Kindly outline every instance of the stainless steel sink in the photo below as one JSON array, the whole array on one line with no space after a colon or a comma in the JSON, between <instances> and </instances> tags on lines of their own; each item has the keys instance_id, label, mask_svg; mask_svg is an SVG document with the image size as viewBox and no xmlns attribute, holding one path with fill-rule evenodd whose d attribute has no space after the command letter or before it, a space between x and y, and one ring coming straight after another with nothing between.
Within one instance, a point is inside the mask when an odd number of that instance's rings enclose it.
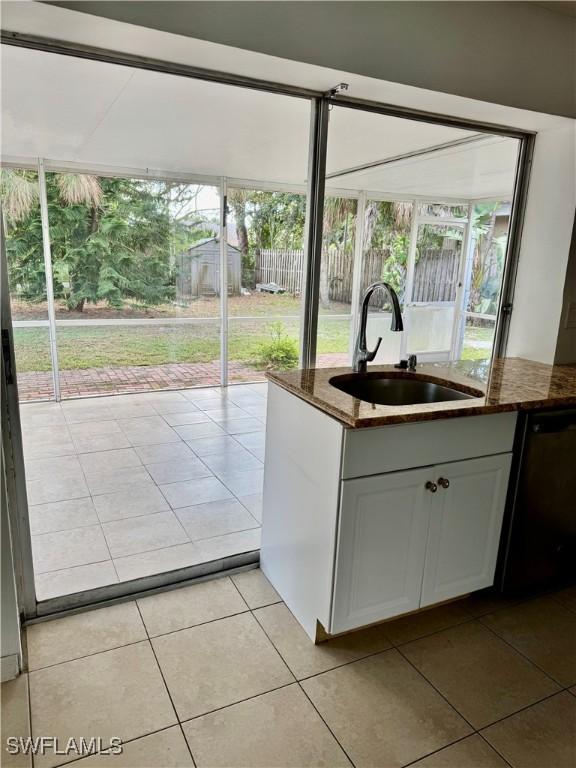
<instances>
[{"instance_id":1,"label":"stainless steel sink","mask_svg":"<svg viewBox=\"0 0 576 768\"><path fill-rule=\"evenodd\" d=\"M421 379L396 376L375 372L363 374L345 374L333 377L328 381L332 386L358 399L372 404L391 405L408 405L469 399L484 396L480 390L471 393L425 380Z\"/></svg>"}]
</instances>

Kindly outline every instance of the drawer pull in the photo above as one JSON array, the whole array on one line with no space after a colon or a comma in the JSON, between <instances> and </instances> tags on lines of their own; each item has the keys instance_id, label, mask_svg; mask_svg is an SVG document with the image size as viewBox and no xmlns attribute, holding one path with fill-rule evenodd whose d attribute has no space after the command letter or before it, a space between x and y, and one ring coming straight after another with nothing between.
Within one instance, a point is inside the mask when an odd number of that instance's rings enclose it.
<instances>
[{"instance_id":1,"label":"drawer pull","mask_svg":"<svg viewBox=\"0 0 576 768\"><path fill-rule=\"evenodd\" d=\"M450 482L447 478L441 477L438 479L438 483L442 488L446 489L450 486Z\"/></svg>"},{"instance_id":2,"label":"drawer pull","mask_svg":"<svg viewBox=\"0 0 576 768\"><path fill-rule=\"evenodd\" d=\"M431 481L427 481L424 487L432 493L436 493L438 488L437 484Z\"/></svg>"}]
</instances>

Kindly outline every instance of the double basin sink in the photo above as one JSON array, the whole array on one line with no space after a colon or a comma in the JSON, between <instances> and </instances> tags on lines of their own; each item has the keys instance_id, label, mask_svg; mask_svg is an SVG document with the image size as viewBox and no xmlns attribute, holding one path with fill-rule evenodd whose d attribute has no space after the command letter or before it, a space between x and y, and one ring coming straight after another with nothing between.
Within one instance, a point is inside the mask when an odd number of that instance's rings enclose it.
<instances>
[{"instance_id":1,"label":"double basin sink","mask_svg":"<svg viewBox=\"0 0 576 768\"><path fill-rule=\"evenodd\" d=\"M464 390L456 387L443 385L411 373L404 373L368 372L344 374L332 377L329 382L332 386L353 397L372 404L395 406L400 406L461 400L481 397L485 394L479 390Z\"/></svg>"}]
</instances>

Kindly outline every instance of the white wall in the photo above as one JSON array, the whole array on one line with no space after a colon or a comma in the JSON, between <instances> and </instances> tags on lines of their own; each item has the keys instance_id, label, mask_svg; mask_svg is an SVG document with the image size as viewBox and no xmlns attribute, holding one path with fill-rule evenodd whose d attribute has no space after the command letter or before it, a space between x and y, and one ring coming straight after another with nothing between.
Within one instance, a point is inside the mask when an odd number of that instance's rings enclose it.
<instances>
[{"instance_id":1,"label":"white wall","mask_svg":"<svg viewBox=\"0 0 576 768\"><path fill-rule=\"evenodd\" d=\"M576 174L574 156L575 120L445 93L360 75L340 69L317 66L93 16L73 11L32 2L3 2L3 25L6 30L39 35L227 72L325 91L342 80L350 84L349 94L355 97L538 132L528 199L528 208L521 250L508 355L520 355L549 363L554 361L574 213ZM557 72L553 67L553 74L545 85L551 90L559 87L559 80L571 78L571 70ZM500 81L508 79L509 73L502 70L490 82L497 102ZM559 15L560 22L573 30L573 20ZM535 82L531 72L524 72L530 83ZM533 59L536 68L542 65L541 59ZM488 3L494 10L500 3ZM553 57L553 46L547 45Z\"/></svg>"},{"instance_id":2,"label":"white wall","mask_svg":"<svg viewBox=\"0 0 576 768\"><path fill-rule=\"evenodd\" d=\"M575 148L576 135L574 123L568 122L537 134L525 219L508 344L507 355L525 357L551 364L555 359L563 301L569 250L576 203L576 171Z\"/></svg>"}]
</instances>

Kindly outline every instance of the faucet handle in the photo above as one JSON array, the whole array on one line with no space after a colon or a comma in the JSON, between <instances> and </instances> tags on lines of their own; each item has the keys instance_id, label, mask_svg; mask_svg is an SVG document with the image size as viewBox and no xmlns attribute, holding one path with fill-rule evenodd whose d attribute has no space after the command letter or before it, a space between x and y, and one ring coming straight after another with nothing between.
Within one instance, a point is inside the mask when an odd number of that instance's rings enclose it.
<instances>
[{"instance_id":1,"label":"faucet handle","mask_svg":"<svg viewBox=\"0 0 576 768\"><path fill-rule=\"evenodd\" d=\"M366 360L368 361L372 361L374 360L379 349L382 341L382 337L378 337L378 339L376 343L376 345L372 351L367 350L366 355Z\"/></svg>"}]
</instances>

